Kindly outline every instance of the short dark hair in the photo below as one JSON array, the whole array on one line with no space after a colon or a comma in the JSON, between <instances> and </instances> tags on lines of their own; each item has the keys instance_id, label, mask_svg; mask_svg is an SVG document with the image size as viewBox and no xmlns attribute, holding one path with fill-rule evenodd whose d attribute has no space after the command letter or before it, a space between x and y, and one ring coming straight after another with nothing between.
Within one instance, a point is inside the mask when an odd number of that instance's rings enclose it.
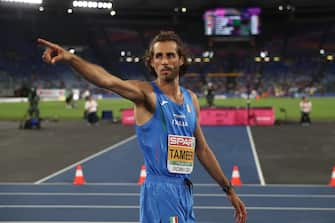
<instances>
[{"instance_id":1,"label":"short dark hair","mask_svg":"<svg viewBox=\"0 0 335 223\"><path fill-rule=\"evenodd\" d=\"M187 58L187 51L185 45L179 36L173 31L160 31L160 33L155 36L152 40L147 51L146 52L144 58L144 62L146 66L153 75L157 76L157 75L155 71L152 67L151 65L151 61L153 57L153 47L155 43L160 42L174 41L177 45L177 52L179 56L179 57L183 58L184 62L182 66L180 68L179 75L182 76L186 73L188 65Z\"/></svg>"}]
</instances>

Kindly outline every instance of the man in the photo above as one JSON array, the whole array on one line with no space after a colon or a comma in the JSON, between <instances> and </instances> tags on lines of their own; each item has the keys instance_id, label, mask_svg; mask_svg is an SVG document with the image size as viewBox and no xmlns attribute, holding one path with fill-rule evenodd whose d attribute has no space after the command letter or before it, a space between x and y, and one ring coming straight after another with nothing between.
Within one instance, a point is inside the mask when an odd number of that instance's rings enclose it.
<instances>
[{"instance_id":1,"label":"man","mask_svg":"<svg viewBox=\"0 0 335 223\"><path fill-rule=\"evenodd\" d=\"M66 108L74 108L75 106L74 102L74 98L72 97L74 97L72 89L66 89L65 92L65 96Z\"/></svg>"},{"instance_id":2,"label":"man","mask_svg":"<svg viewBox=\"0 0 335 223\"><path fill-rule=\"evenodd\" d=\"M22 127L25 129L40 129L41 127L41 123L39 105L40 98L37 92L36 88L31 88L29 93L28 96L29 106L28 111L26 116L25 114L25 119L23 125L23 127L20 123L20 127Z\"/></svg>"},{"instance_id":3,"label":"man","mask_svg":"<svg viewBox=\"0 0 335 223\"><path fill-rule=\"evenodd\" d=\"M205 93L207 104L209 107L213 107L214 106L215 90L213 84L210 82L209 82L206 87L205 89Z\"/></svg>"},{"instance_id":4,"label":"man","mask_svg":"<svg viewBox=\"0 0 335 223\"><path fill-rule=\"evenodd\" d=\"M61 61L67 62L86 79L96 85L110 90L132 101L135 107L136 130L140 146L144 155L147 172L147 178L141 189L140 212L140 222L145 223L165 223L169 222L190 223L195 222L193 210L192 184L189 178L193 168L193 159L195 154L208 172L224 190L235 209L235 216L238 223L246 222L246 211L245 206L235 192L221 168L214 154L207 144L198 120L200 109L199 103L195 94L179 85L180 76L186 72L186 56L184 46L179 37L174 32L168 31L159 33L152 41L146 54L145 62L150 71L156 75L156 80L150 83L142 81L132 80L124 81L115 76L110 74L100 66L91 63L65 50L59 46L42 39L38 39L39 43L47 47L43 55L44 61L51 64Z\"/></svg>"},{"instance_id":5,"label":"man","mask_svg":"<svg viewBox=\"0 0 335 223\"><path fill-rule=\"evenodd\" d=\"M94 100L92 96L88 96L86 97L85 108L85 117L87 118L87 122L91 125L93 125L97 123L99 118L98 119L97 112L98 104L96 100Z\"/></svg>"},{"instance_id":6,"label":"man","mask_svg":"<svg viewBox=\"0 0 335 223\"><path fill-rule=\"evenodd\" d=\"M39 97L37 93L36 88L31 88L31 89L28 96L29 106L28 113L30 118L34 118L39 119L39 114L40 114L38 106L40 98Z\"/></svg>"},{"instance_id":7,"label":"man","mask_svg":"<svg viewBox=\"0 0 335 223\"><path fill-rule=\"evenodd\" d=\"M303 126L309 126L311 123L310 115L309 115L312 109L312 105L311 100L310 102L306 96L303 96L302 99L299 104L300 109L301 113L300 125L301 124Z\"/></svg>"}]
</instances>

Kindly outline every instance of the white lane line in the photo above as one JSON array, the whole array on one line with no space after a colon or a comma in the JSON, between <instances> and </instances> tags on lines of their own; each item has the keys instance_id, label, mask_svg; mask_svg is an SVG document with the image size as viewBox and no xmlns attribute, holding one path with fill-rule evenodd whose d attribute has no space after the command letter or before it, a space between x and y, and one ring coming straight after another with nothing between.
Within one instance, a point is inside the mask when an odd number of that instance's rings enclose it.
<instances>
[{"instance_id":1,"label":"white lane line","mask_svg":"<svg viewBox=\"0 0 335 223\"><path fill-rule=\"evenodd\" d=\"M84 184L86 185L84 186L134 186L139 187L137 183L131 182L104 182L96 183L88 182ZM43 184L39 184L39 186L73 186L73 183L71 182L43 182ZM37 184L35 183L30 183L26 182L24 183L20 182L14 183L16 182L13 182L9 183L0 183L0 186L34 186ZM216 186L218 185L216 184L215 184ZM246 183L245 185L247 185Z\"/></svg>"},{"instance_id":2,"label":"white lane line","mask_svg":"<svg viewBox=\"0 0 335 223\"><path fill-rule=\"evenodd\" d=\"M59 171L41 179L35 182L34 184L38 184L42 183L47 180L66 171L71 169L77 166L78 165L83 163L107 152L117 148L122 145L136 138L136 135L134 135L130 137L124 140L123 140L116 144L101 151L88 157L73 164Z\"/></svg>"},{"instance_id":3,"label":"white lane line","mask_svg":"<svg viewBox=\"0 0 335 223\"><path fill-rule=\"evenodd\" d=\"M331 189L332 188L327 185L323 184L266 184L264 186L269 187L284 187L297 188L301 187L302 188L327 188ZM194 183L194 186L199 187L217 187L218 189L218 184L212 183L207 183L209 184L203 183ZM258 188L265 188L262 186L260 187L260 185L258 184L243 184L243 186L239 188L242 188L251 187ZM238 188L240 187L235 187L235 189Z\"/></svg>"},{"instance_id":4,"label":"white lane line","mask_svg":"<svg viewBox=\"0 0 335 223\"><path fill-rule=\"evenodd\" d=\"M55 193L45 192L0 192L0 196L84 196L82 197L89 196L108 196L123 197L121 196L128 197L136 197L140 196L140 193L85 193L67 193L57 192ZM335 194L324 194L320 195L308 194L257 194L242 194L244 193L238 195L241 197L247 197L270 198L320 198L331 199L335 198ZM213 194L196 193L195 192L194 197L226 197L226 195L221 193L222 194L217 194L213 193Z\"/></svg>"},{"instance_id":5,"label":"white lane line","mask_svg":"<svg viewBox=\"0 0 335 223\"><path fill-rule=\"evenodd\" d=\"M264 186L269 187L279 187L298 188L325 188L330 189L332 188L327 185L323 184L267 184ZM134 186L138 187L138 183L122 182L116 183L110 182L100 182L94 183L88 182L84 185L87 186ZM0 182L0 186L33 186L37 183L27 182ZM59 185L68 186L73 186L72 182L45 182L47 183L39 184L39 186L55 186ZM194 183L194 186L199 187L214 187L219 188L217 183L213 183ZM249 187L258 188L256 187L264 188L258 184L243 184L243 188Z\"/></svg>"},{"instance_id":6,"label":"white lane line","mask_svg":"<svg viewBox=\"0 0 335 223\"><path fill-rule=\"evenodd\" d=\"M260 164L259 158L257 153L256 150L255 144L254 142L250 128L250 126L247 126L247 132L250 143L252 150L253 155L254 157L257 170L260 182L261 185L264 186L266 185L263 174Z\"/></svg>"},{"instance_id":7,"label":"white lane line","mask_svg":"<svg viewBox=\"0 0 335 223\"><path fill-rule=\"evenodd\" d=\"M265 187L270 188L274 188L278 187L285 188L299 188L303 189L307 188L322 189L332 190L330 189L332 188L325 184L266 184ZM120 183L105 182L97 183L86 182L85 187L92 186L100 187L108 186L112 186L110 187L117 186L115 187L120 186L139 187L137 183L118 182ZM36 184L37 183L21 182L1 182L0 185L0 190L2 189L1 186L35 186ZM39 184L37 185L41 187L46 186L73 186L72 182L52 182L48 183ZM208 183L210 184L200 183L194 183L193 185L196 187L208 188L215 187L219 190L218 184L214 184ZM264 188L264 186L260 186L259 184L243 184L243 188ZM235 189L237 188L239 187L235 187Z\"/></svg>"},{"instance_id":8,"label":"white lane line","mask_svg":"<svg viewBox=\"0 0 335 223\"><path fill-rule=\"evenodd\" d=\"M257 207L259 206L253 207L247 206L247 211L254 210L273 211L335 211L335 208L328 208L310 207ZM220 210L225 209L230 209L234 210L235 209L231 206L196 206L193 208L198 209L202 209L206 210L209 209L213 210L218 209Z\"/></svg>"},{"instance_id":9,"label":"white lane line","mask_svg":"<svg viewBox=\"0 0 335 223\"><path fill-rule=\"evenodd\" d=\"M0 208L7 208L5 209L14 208L31 208L48 209L61 208L68 209L72 208L87 209L139 209L140 205L0 205ZM335 208L331 208L309 207L276 207L248 206L247 209L249 211L253 210L276 211L335 211ZM220 210L227 209L231 210L235 209L231 206L195 206L194 209L209 210Z\"/></svg>"},{"instance_id":10,"label":"white lane line","mask_svg":"<svg viewBox=\"0 0 335 223\"><path fill-rule=\"evenodd\" d=\"M83 192L77 193L69 193L63 192L57 193L59 192L54 193L50 192L36 192L38 193L30 192L11 192L7 193L5 192L1 192L0 195L14 196L18 195L16 196L118 196L116 197L125 196L129 196L127 197L136 196L140 196L140 193L89 193L81 193Z\"/></svg>"},{"instance_id":11,"label":"white lane line","mask_svg":"<svg viewBox=\"0 0 335 223\"><path fill-rule=\"evenodd\" d=\"M245 194L239 193L239 197L248 197L267 198L323 198L330 199L335 198L335 195L333 194L324 194L320 195L306 194L267 194ZM224 194L194 194L194 196L199 197L226 197L226 195Z\"/></svg>"},{"instance_id":12,"label":"white lane line","mask_svg":"<svg viewBox=\"0 0 335 223\"><path fill-rule=\"evenodd\" d=\"M141 206L137 205L0 205L0 208L40 208L44 209L55 208L73 208L92 209L137 209Z\"/></svg>"}]
</instances>

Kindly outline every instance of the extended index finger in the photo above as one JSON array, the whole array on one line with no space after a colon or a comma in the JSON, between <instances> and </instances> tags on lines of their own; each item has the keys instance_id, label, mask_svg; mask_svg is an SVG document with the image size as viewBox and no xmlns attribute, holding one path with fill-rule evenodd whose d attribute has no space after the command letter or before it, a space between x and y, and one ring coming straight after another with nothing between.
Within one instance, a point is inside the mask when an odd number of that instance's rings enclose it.
<instances>
[{"instance_id":1,"label":"extended index finger","mask_svg":"<svg viewBox=\"0 0 335 223\"><path fill-rule=\"evenodd\" d=\"M57 45L44 39L40 38L37 39L38 44L39 44L49 47L53 48L57 48Z\"/></svg>"}]
</instances>

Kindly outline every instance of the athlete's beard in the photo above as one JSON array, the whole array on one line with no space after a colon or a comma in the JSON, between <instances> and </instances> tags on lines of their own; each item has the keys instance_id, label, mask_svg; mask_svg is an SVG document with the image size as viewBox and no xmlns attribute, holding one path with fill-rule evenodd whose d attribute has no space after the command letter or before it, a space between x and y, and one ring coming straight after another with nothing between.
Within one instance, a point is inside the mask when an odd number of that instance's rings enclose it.
<instances>
[{"instance_id":1,"label":"athlete's beard","mask_svg":"<svg viewBox=\"0 0 335 223\"><path fill-rule=\"evenodd\" d=\"M171 73L168 75L161 75L163 76L163 80L166 82L171 82L175 81L176 77L178 77L179 73L179 69L177 68L173 68L175 69L171 69Z\"/></svg>"}]
</instances>

